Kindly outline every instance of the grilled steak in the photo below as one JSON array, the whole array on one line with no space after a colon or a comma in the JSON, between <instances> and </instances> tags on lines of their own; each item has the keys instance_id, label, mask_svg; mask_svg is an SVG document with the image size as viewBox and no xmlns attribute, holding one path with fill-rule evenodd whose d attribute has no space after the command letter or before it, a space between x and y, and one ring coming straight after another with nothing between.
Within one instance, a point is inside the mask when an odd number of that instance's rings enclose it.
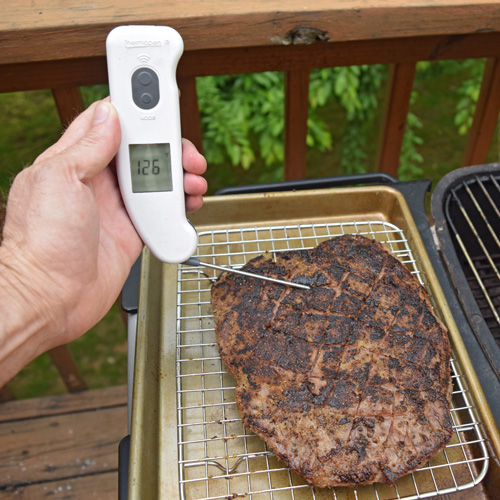
<instances>
[{"instance_id":1,"label":"grilled steak","mask_svg":"<svg viewBox=\"0 0 500 500\"><path fill-rule=\"evenodd\" d=\"M378 482L394 483L401 476L419 467L443 448L453 434L449 408L451 396L450 349L445 327L434 314L425 291L412 274L378 242L357 235L345 235L328 240L311 250L288 251L277 255L275 263L261 256L249 262L244 269L250 271L310 285L310 290L295 289L229 273L222 275L212 288L212 300L218 344L225 367L236 379L236 402L245 426L263 439L287 465L317 487L353 486Z\"/></svg>"}]
</instances>

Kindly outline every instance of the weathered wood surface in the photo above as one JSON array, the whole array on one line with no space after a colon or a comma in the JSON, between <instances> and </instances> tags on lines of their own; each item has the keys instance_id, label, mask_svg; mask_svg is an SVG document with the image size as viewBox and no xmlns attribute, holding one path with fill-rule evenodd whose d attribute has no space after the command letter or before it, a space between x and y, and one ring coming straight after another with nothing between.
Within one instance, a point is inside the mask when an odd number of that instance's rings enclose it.
<instances>
[{"instance_id":1,"label":"weathered wood surface","mask_svg":"<svg viewBox=\"0 0 500 500\"><path fill-rule=\"evenodd\" d=\"M34 499L39 500L45 499L56 500L115 500L118 498L117 475L116 471L72 478L23 486L18 486L14 489L0 491L0 498L3 500L18 500L23 499L30 500Z\"/></svg>"},{"instance_id":2,"label":"weathered wood surface","mask_svg":"<svg viewBox=\"0 0 500 500\"><path fill-rule=\"evenodd\" d=\"M127 401L126 387L110 387L97 390L85 391L75 394L68 394L12 401L7 404L0 404L0 424L11 421L55 415L74 412L116 407L126 405Z\"/></svg>"},{"instance_id":3,"label":"weathered wood surface","mask_svg":"<svg viewBox=\"0 0 500 500\"><path fill-rule=\"evenodd\" d=\"M269 71L283 71L352 65L382 63L386 64L427 60L461 59L483 57L496 57L500 55L500 32L486 32L467 35L440 35L418 38L402 38L333 43L318 42L312 45L265 46L257 47L217 49L186 51L182 57L178 69L178 78L198 76L232 74ZM104 55L79 59L56 60L49 52L43 62L0 64L0 92L8 92L100 84L107 82L106 60ZM99 42L104 48L105 34ZM0 49L3 43L0 39Z\"/></svg>"},{"instance_id":4,"label":"weathered wood surface","mask_svg":"<svg viewBox=\"0 0 500 500\"><path fill-rule=\"evenodd\" d=\"M126 387L114 387L80 393L11 402L0 404L0 498L117 498L118 443L127 433Z\"/></svg>"},{"instance_id":5,"label":"weathered wood surface","mask_svg":"<svg viewBox=\"0 0 500 500\"><path fill-rule=\"evenodd\" d=\"M112 27L123 24L167 24L182 32L187 50L232 47L244 47L274 45L289 42L294 38L290 31L298 27L305 26L324 32L331 41L363 40L448 34L464 34L500 30L500 9L497 0L482 0L474 3L469 0L423 0L417 3L409 0L382 0L375 3L357 0L303 2L299 0L250 0L242 3L231 0L176 2L156 0L139 4L133 0L90 2L83 0L72 0L62 3L57 0L19 0L3 10L0 26L0 64L46 60L48 53L51 59L67 59L99 56L104 54L103 40Z\"/></svg>"}]
</instances>

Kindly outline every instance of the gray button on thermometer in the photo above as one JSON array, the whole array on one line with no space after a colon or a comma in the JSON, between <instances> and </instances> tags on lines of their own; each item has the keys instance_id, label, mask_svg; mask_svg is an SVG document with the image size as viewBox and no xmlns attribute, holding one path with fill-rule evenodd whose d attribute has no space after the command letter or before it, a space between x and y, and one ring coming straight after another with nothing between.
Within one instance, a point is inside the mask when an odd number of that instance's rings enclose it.
<instances>
[{"instance_id":1,"label":"gray button on thermometer","mask_svg":"<svg viewBox=\"0 0 500 500\"><path fill-rule=\"evenodd\" d=\"M163 26L120 26L109 33L106 43L109 83L111 101L117 110L121 126L122 140L117 156L117 170L121 193L128 213L138 233L154 255L161 261L171 263L182 263L195 253L198 241L197 233L186 217L183 182L182 151L178 87L176 81L176 68L183 51L183 42L181 37L174 29Z\"/></svg>"},{"instance_id":2,"label":"gray button on thermometer","mask_svg":"<svg viewBox=\"0 0 500 500\"><path fill-rule=\"evenodd\" d=\"M154 108L158 105L160 98L160 94L159 79L155 71L150 68L142 67L134 71L131 79L132 91L132 95L134 102L139 108L147 110Z\"/></svg>"}]
</instances>

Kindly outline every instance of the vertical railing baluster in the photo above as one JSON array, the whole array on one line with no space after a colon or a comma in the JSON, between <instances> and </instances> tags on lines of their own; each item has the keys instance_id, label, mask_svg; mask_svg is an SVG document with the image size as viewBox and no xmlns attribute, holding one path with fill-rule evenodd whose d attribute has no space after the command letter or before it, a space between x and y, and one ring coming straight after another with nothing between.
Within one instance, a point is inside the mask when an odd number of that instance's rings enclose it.
<instances>
[{"instance_id":1,"label":"vertical railing baluster","mask_svg":"<svg viewBox=\"0 0 500 500\"><path fill-rule=\"evenodd\" d=\"M377 170L383 172L390 174L396 177L398 169L401 150L411 95L416 68L416 62L409 62L392 64L390 69L384 120L379 145L377 164Z\"/></svg>"},{"instance_id":2,"label":"vertical railing baluster","mask_svg":"<svg viewBox=\"0 0 500 500\"><path fill-rule=\"evenodd\" d=\"M74 119L79 114L83 111L84 105L82 95L79 87L62 87L51 90L52 91L59 115L63 127L67 127Z\"/></svg>"},{"instance_id":3,"label":"vertical railing baluster","mask_svg":"<svg viewBox=\"0 0 500 500\"><path fill-rule=\"evenodd\" d=\"M307 135L308 103L309 83L309 70L299 68L286 72L285 91L285 180L289 180L304 179L306 169L307 147L306 141Z\"/></svg>"},{"instance_id":4,"label":"vertical railing baluster","mask_svg":"<svg viewBox=\"0 0 500 500\"><path fill-rule=\"evenodd\" d=\"M56 367L69 392L78 392L87 389L87 385L80 373L72 357L67 345L62 345L48 351L52 361Z\"/></svg>"},{"instance_id":5,"label":"vertical railing baluster","mask_svg":"<svg viewBox=\"0 0 500 500\"><path fill-rule=\"evenodd\" d=\"M2 402L11 401L15 399L16 399L14 393L13 393L8 385L4 385L6 386L0 387L0 403Z\"/></svg>"},{"instance_id":6,"label":"vertical railing baluster","mask_svg":"<svg viewBox=\"0 0 500 500\"><path fill-rule=\"evenodd\" d=\"M500 108L500 58L489 58L486 63L479 96L475 112L472 126L469 132L463 163L464 166L481 164L485 163L492 139L497 125Z\"/></svg>"},{"instance_id":7,"label":"vertical railing baluster","mask_svg":"<svg viewBox=\"0 0 500 500\"><path fill-rule=\"evenodd\" d=\"M180 91L180 110L181 118L182 136L190 140L197 148L199 152L203 152L202 133L199 109L196 86L196 77L192 76L188 77L178 77L178 84Z\"/></svg>"}]
</instances>

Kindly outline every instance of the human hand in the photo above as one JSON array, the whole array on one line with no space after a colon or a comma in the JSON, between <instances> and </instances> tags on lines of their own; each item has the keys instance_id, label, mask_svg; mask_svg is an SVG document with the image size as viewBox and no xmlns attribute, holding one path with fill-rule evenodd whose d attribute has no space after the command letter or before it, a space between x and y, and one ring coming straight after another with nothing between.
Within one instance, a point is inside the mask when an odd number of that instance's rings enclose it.
<instances>
[{"instance_id":1,"label":"human hand","mask_svg":"<svg viewBox=\"0 0 500 500\"><path fill-rule=\"evenodd\" d=\"M36 159L32 166L22 171L16 178L10 190L0 255L0 296L5 315L0 328L0 385L6 373L12 376L25 364L42 352L77 338L100 320L115 301L131 268L143 246L124 208L111 162L120 144L120 127L115 108L106 100L94 104L74 121L59 141ZM206 190L206 182L200 175L205 171L206 161L189 141L183 140L184 182L187 212L197 210L203 204L202 195Z\"/></svg>"}]
</instances>

